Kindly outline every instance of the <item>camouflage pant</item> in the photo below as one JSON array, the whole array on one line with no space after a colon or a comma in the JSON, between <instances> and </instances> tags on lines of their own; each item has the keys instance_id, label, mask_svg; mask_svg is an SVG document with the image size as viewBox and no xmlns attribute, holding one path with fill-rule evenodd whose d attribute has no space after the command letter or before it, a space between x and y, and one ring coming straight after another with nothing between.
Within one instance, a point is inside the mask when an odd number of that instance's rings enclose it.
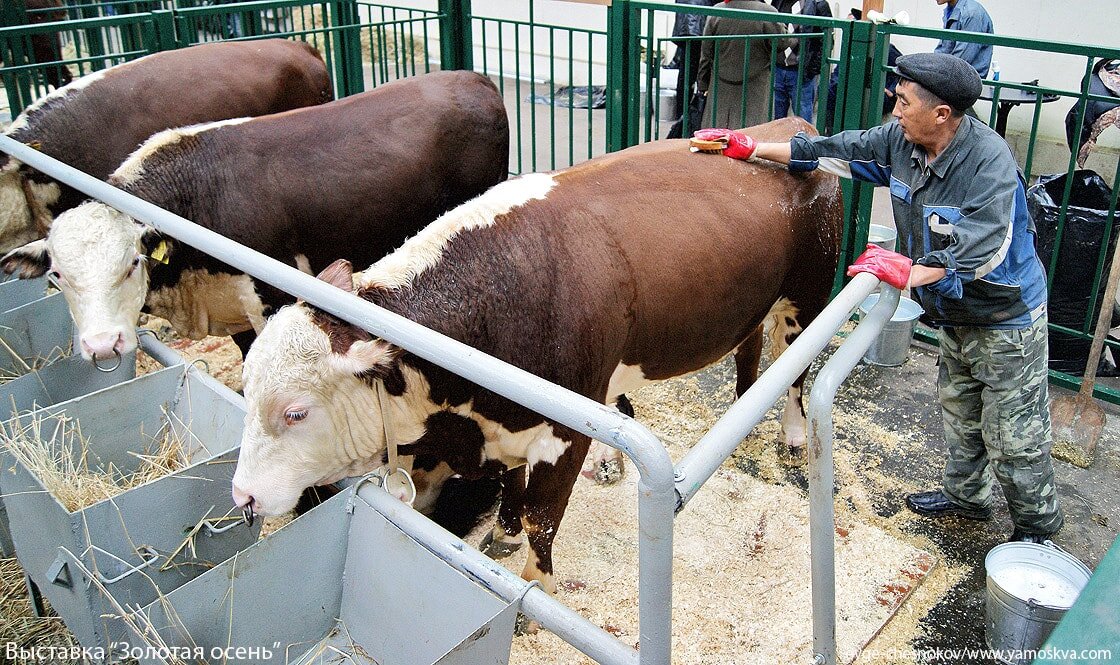
<instances>
[{"instance_id":1,"label":"camouflage pant","mask_svg":"<svg viewBox=\"0 0 1120 665\"><path fill-rule=\"evenodd\" d=\"M994 330L968 327L944 328L938 332L940 347L939 394L949 455L943 478L943 492L958 504L972 508L991 506L993 475L1003 489L1014 524L1025 532L1048 533L1059 529L1064 519L1058 502L1050 451L1052 443L1048 405L1046 316L1042 317L1028 328L1017 330Z\"/></svg>"}]
</instances>

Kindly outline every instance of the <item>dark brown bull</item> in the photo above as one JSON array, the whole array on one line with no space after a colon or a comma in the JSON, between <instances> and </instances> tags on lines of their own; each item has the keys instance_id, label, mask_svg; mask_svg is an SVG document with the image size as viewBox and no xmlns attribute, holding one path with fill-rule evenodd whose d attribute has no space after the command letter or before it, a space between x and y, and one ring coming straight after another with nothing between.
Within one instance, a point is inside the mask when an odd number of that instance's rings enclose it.
<instances>
[{"instance_id":1,"label":"dark brown bull","mask_svg":"<svg viewBox=\"0 0 1120 665\"><path fill-rule=\"evenodd\" d=\"M837 261L842 215L839 179L823 173L792 174L782 165L689 153L686 141L662 141L611 154L554 174L533 174L504 183L447 214L354 280L358 296L603 403L645 382L682 375L735 353L740 394L755 381L762 347L764 319L775 317L773 345L779 352L827 305ZM464 477L504 474L504 498L493 540L516 544L524 527L532 550L522 575L553 591L552 544L590 440L586 437L303 303L282 309L268 322L244 364L248 413L234 486L236 504L266 515L289 510L304 487L371 470L383 461L388 439L426 468L440 461ZM787 140L796 130L813 131L803 120L790 118L751 129L760 140ZM805 441L799 381L789 395L786 423L803 429L786 436ZM345 290L352 290L350 266L339 261L320 277Z\"/></svg>"},{"instance_id":2,"label":"dark brown bull","mask_svg":"<svg viewBox=\"0 0 1120 665\"><path fill-rule=\"evenodd\" d=\"M319 52L303 42L272 39L259 41L204 44L184 49L159 53L88 75L30 105L6 130L6 134L97 178L107 178L141 143L160 130L223 119L263 115L327 102L332 96L329 76ZM55 215L80 203L86 197L0 152L0 252L43 236Z\"/></svg>"}]
</instances>

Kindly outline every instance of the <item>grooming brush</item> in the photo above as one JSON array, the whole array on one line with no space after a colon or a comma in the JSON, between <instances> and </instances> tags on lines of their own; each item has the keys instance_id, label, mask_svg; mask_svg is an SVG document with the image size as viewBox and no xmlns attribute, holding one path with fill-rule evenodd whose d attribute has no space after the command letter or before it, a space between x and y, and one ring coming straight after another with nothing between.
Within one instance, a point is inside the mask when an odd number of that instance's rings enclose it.
<instances>
[{"instance_id":1,"label":"grooming brush","mask_svg":"<svg viewBox=\"0 0 1120 665\"><path fill-rule=\"evenodd\" d=\"M701 152L719 154L727 147L728 143L726 138L714 140L707 140L694 137L689 139L690 150L693 152Z\"/></svg>"}]
</instances>

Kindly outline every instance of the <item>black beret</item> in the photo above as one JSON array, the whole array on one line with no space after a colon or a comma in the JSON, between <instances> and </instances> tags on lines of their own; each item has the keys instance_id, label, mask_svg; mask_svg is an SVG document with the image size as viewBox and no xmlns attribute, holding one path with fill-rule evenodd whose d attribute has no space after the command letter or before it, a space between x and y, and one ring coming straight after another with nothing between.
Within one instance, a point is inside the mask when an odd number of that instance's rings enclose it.
<instances>
[{"instance_id":1,"label":"black beret","mask_svg":"<svg viewBox=\"0 0 1120 665\"><path fill-rule=\"evenodd\" d=\"M976 70L961 58L943 53L916 53L898 57L894 70L902 78L917 83L958 111L964 111L972 107L982 92L982 82Z\"/></svg>"}]
</instances>

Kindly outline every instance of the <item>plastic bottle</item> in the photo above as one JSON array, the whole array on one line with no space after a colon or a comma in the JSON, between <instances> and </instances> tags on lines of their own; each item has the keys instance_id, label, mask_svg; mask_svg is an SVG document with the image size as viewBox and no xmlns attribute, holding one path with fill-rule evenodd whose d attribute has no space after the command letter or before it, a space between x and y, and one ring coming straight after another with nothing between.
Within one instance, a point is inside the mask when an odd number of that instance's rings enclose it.
<instances>
[{"instance_id":1,"label":"plastic bottle","mask_svg":"<svg viewBox=\"0 0 1120 665\"><path fill-rule=\"evenodd\" d=\"M990 76L991 80L996 81L1000 81L1000 70L999 66L997 62L993 60L991 65L990 72Z\"/></svg>"}]
</instances>

